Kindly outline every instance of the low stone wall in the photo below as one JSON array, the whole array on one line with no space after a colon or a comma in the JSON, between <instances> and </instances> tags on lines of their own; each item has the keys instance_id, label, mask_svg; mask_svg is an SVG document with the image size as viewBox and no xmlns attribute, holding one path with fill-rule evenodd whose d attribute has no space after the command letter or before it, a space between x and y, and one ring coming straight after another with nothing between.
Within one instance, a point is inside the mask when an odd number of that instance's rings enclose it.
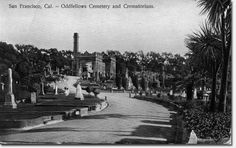
<instances>
[{"instance_id":1,"label":"low stone wall","mask_svg":"<svg viewBox=\"0 0 236 148\"><path fill-rule=\"evenodd\" d=\"M63 120L63 115L59 114L57 115L43 116L35 118L29 119L12 120L1 120L0 123L1 123L0 125L0 129L18 129L27 128L35 126L48 124L49 122Z\"/></svg>"}]
</instances>

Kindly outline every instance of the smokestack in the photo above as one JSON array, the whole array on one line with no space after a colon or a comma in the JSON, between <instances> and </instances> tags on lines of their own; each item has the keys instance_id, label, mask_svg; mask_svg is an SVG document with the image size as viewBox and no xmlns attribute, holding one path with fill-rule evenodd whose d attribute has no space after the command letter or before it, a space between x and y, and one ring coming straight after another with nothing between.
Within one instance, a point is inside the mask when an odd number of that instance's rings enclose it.
<instances>
[{"instance_id":1,"label":"smokestack","mask_svg":"<svg viewBox=\"0 0 236 148\"><path fill-rule=\"evenodd\" d=\"M73 35L74 39L74 55L77 55L78 51L78 40L79 36L78 38L78 33L74 33L74 37Z\"/></svg>"},{"instance_id":2,"label":"smokestack","mask_svg":"<svg viewBox=\"0 0 236 148\"><path fill-rule=\"evenodd\" d=\"M78 33L74 33L74 37L73 35L74 41L74 48L73 46L74 50L73 48L74 59L73 70L73 74L76 76L78 76L79 72L79 65L78 61L79 63L78 56L78 40L79 36L78 38Z\"/></svg>"}]
</instances>

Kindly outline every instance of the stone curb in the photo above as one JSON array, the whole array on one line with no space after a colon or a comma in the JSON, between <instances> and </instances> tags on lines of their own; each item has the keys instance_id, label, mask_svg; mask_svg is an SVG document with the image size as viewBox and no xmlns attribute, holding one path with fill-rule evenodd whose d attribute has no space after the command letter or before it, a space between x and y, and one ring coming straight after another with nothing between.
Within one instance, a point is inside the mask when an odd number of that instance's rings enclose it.
<instances>
[{"instance_id":1,"label":"stone curb","mask_svg":"<svg viewBox=\"0 0 236 148\"><path fill-rule=\"evenodd\" d=\"M4 130L12 130L23 129L29 127L33 127L39 125L44 125L50 122L55 121L63 120L63 115L50 115L52 116L48 115L50 116L43 116L36 118L31 119L15 120L4 120L0 121L1 125L1 127L0 128Z\"/></svg>"},{"instance_id":2,"label":"stone curb","mask_svg":"<svg viewBox=\"0 0 236 148\"><path fill-rule=\"evenodd\" d=\"M35 127L42 126L49 124L51 124L64 121L67 120L77 117L82 117L87 116L90 114L87 112L91 111L92 112L96 112L104 110L108 106L108 102L107 101L103 101L103 102L95 106L93 106L89 109L88 107L79 107L71 109L67 111L44 111L47 113L57 113L53 115L48 115L30 119L14 120L1 120L0 118L0 129L3 130L22 130ZM37 113L37 111L33 111L33 113ZM44 112L43 110L41 113Z\"/></svg>"}]
</instances>

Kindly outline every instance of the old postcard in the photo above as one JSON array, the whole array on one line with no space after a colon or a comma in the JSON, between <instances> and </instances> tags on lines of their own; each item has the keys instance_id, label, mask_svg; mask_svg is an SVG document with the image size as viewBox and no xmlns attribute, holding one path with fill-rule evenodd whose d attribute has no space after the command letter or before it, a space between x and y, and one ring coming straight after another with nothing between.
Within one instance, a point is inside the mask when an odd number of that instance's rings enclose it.
<instances>
[{"instance_id":1,"label":"old postcard","mask_svg":"<svg viewBox=\"0 0 236 148\"><path fill-rule=\"evenodd\" d=\"M232 123L232 4L231 0L72 0L5 0L0 2L0 144L7 145L101 145L107 144L113 145L231 145Z\"/></svg>"}]
</instances>

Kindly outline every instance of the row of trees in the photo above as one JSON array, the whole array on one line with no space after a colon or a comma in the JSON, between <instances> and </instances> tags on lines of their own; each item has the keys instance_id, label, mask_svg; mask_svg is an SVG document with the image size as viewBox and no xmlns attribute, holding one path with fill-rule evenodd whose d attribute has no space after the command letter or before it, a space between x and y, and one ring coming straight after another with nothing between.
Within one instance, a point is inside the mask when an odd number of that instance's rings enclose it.
<instances>
[{"instance_id":1,"label":"row of trees","mask_svg":"<svg viewBox=\"0 0 236 148\"><path fill-rule=\"evenodd\" d=\"M130 71L139 71L146 70L156 72L161 72L163 71L163 67L166 61L168 62L166 66L164 67L167 67L167 71L171 73L172 72L173 74L173 71L181 71L182 66L184 61L185 61L185 57L182 56L178 54L173 55L172 53L168 53L164 52L160 54L160 53L152 51L145 54L143 51L133 52L126 51L123 54L118 51L112 50L108 50L105 52L102 53L105 54L109 56L113 56L116 57L117 62L118 70L119 71L123 65L126 65Z\"/></svg>"},{"instance_id":2,"label":"row of trees","mask_svg":"<svg viewBox=\"0 0 236 148\"><path fill-rule=\"evenodd\" d=\"M216 86L217 80L220 80L220 93L219 100L218 111L222 112L226 112L226 101L228 85L229 74L229 66L231 58L231 48L232 50L231 42L231 38L232 34L231 29L231 23L232 11L231 9L232 5L230 0L198 0L199 7L203 8L202 9L202 14L207 14L208 17L206 23L200 27L200 31L195 32L187 37L186 41L186 45L190 50L189 54L189 59L193 68L197 71L200 76L203 77L207 76L211 78L212 84L211 88L212 92L211 97L211 111L216 111ZM193 83L195 78L192 78Z\"/></svg>"},{"instance_id":3,"label":"row of trees","mask_svg":"<svg viewBox=\"0 0 236 148\"><path fill-rule=\"evenodd\" d=\"M117 78L116 82L121 82L122 85L122 80L125 81L126 69L127 67L128 69L128 75L132 78L133 82L134 83L137 71L141 72L142 71L149 71L160 74L158 79L161 81L162 86L162 88L165 84L167 87L171 87L175 85L175 83L176 83L182 79L183 75L184 74L189 72L183 72L186 71L186 61L187 56L182 56L178 54L173 55L172 53L165 53L167 52L160 53L162 54L152 51L145 54L143 51L133 52L126 51L123 54L118 51L110 50L107 51L102 53L109 56L113 56L116 57L117 64L116 65ZM169 82L167 78L166 82L166 84L163 83L163 78L168 75L173 77ZM150 79L151 82L154 79Z\"/></svg>"},{"instance_id":4,"label":"row of trees","mask_svg":"<svg viewBox=\"0 0 236 148\"><path fill-rule=\"evenodd\" d=\"M55 48L47 49L40 49L34 46L30 45L15 45L15 47L12 45L4 42L0 42L0 48L1 56L0 60L8 66L5 67L12 67L16 73L15 79L19 80L31 74L42 73L44 68L50 63L53 70L54 69L59 68L62 73L66 73L71 74L70 72L66 72L64 68L67 66L70 68L72 67L73 54L72 51L64 51L66 50L59 51ZM117 73L123 74L126 66L129 70L129 75L131 75L136 71L150 71L162 73L164 70L168 73L174 74L181 73L185 58L179 55L178 54L174 55L170 53L162 53L162 54L154 52L149 52L145 55L142 51L136 52L130 52L126 51L126 52L122 54L119 51L110 50L102 53L111 56L115 56L117 61ZM169 64L164 65L166 60ZM162 68L165 66L165 69Z\"/></svg>"},{"instance_id":5,"label":"row of trees","mask_svg":"<svg viewBox=\"0 0 236 148\"><path fill-rule=\"evenodd\" d=\"M61 73L70 75L72 72L71 70L73 57L73 53L70 51L59 51L53 48L49 49L40 49L34 46L30 45L16 45L14 46L0 41L1 53L1 59L6 65L5 69L10 66L13 69L14 79L15 80L28 85L35 83L42 83L42 86L45 80L44 73L43 73L49 62L53 70L54 69L59 68ZM176 82L181 80L186 63L185 57L178 55L179 54L174 55L170 53L163 53L149 52L145 54L141 51L137 52L129 52L127 51L123 54L118 51L110 50L103 52L104 55L116 57L117 63L116 67L117 73L117 81L120 81L121 86L126 86L127 79L125 70L127 66L129 71L128 75L132 78L134 84L137 89L140 85L141 79L134 73L137 71L150 71L160 73L159 78L162 82L163 77L163 73L174 76L174 81L173 79L169 81L170 83L164 84L168 87L174 86ZM69 67L66 72L65 67ZM53 79L47 78L51 81ZM154 81L151 79L147 81Z\"/></svg>"},{"instance_id":6,"label":"row of trees","mask_svg":"<svg viewBox=\"0 0 236 148\"><path fill-rule=\"evenodd\" d=\"M1 68L2 81L4 81L4 73L6 72L7 68L12 68L13 70L13 78L14 80L19 82L19 84L29 86L34 84L35 83L41 83L46 81L46 79L44 73L45 67L50 63L51 66L54 70L58 68L63 72L66 73L71 73L70 70L71 72L70 66L71 68L72 60L73 56L71 51L63 51L65 50L59 51L55 48L47 49L38 49L38 48L31 45L15 45L15 48L13 45L5 43L6 42L0 42L0 60L2 64L0 68ZM47 79L50 81L54 81L55 80L51 77ZM69 67L66 70L65 67Z\"/></svg>"}]
</instances>

